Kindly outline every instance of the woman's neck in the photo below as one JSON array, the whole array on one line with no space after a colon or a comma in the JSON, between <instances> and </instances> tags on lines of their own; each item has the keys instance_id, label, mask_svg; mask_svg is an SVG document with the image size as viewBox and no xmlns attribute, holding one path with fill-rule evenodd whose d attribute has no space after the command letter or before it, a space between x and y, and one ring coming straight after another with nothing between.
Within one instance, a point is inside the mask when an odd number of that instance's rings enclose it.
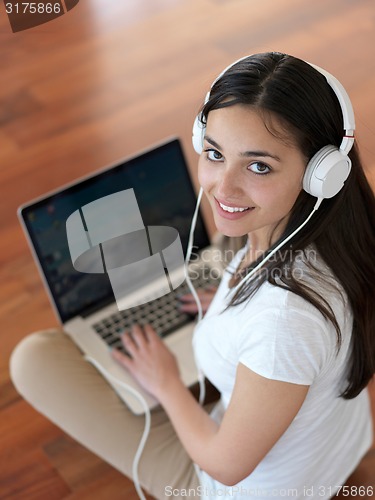
<instances>
[{"instance_id":1,"label":"woman's neck","mask_svg":"<svg viewBox=\"0 0 375 500\"><path fill-rule=\"evenodd\" d=\"M244 271L254 262L265 253L260 250L253 249L248 240L245 251L240 260L239 264L233 274L228 283L229 288L232 288L237 285L244 276Z\"/></svg>"}]
</instances>

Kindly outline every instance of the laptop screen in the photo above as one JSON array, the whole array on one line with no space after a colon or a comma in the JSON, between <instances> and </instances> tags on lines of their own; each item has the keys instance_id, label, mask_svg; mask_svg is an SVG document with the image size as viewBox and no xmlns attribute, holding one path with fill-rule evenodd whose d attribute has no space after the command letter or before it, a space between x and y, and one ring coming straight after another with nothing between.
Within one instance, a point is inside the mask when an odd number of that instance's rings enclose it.
<instances>
[{"instance_id":1,"label":"laptop screen","mask_svg":"<svg viewBox=\"0 0 375 500\"><path fill-rule=\"evenodd\" d=\"M196 203L196 197L179 139L173 139L137 156L95 173L86 178L20 207L18 213L28 236L56 309L63 323L78 315L85 316L115 301L109 278L106 273L90 274L78 272L73 268L67 238L66 221L72 213L89 203L117 192L133 188L142 218L145 226L167 226L175 228L179 233L184 253L186 255L190 227ZM202 218L199 215L194 235L194 253L209 245L209 238Z\"/></svg>"}]
</instances>

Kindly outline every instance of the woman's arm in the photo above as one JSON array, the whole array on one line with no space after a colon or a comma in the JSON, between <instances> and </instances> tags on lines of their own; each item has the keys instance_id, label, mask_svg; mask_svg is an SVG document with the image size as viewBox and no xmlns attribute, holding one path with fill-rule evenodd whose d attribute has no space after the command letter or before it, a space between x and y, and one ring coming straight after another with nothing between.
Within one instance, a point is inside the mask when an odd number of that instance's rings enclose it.
<instances>
[{"instance_id":1,"label":"woman's arm","mask_svg":"<svg viewBox=\"0 0 375 500\"><path fill-rule=\"evenodd\" d=\"M250 474L286 430L299 410L307 394L308 387L270 380L260 376L240 363L238 367L233 396L219 428L202 408L198 406L188 390L181 386L181 382L172 382L169 389L160 393L159 399L169 416L182 443L193 460L197 464L211 476L225 485L234 485Z\"/></svg>"},{"instance_id":2,"label":"woman's arm","mask_svg":"<svg viewBox=\"0 0 375 500\"><path fill-rule=\"evenodd\" d=\"M232 398L221 425L217 425L199 405L181 380L175 359L162 341L151 327L147 325L143 330L138 326L134 326L131 336L126 334L123 337L124 345L131 355L132 359L115 350L112 355L133 375L144 388L157 398L167 413L183 445L193 461L215 479L226 485L233 485L249 475L286 430L299 410L307 394L308 386L305 386L270 380L260 376L243 365L239 364Z\"/></svg>"}]
</instances>

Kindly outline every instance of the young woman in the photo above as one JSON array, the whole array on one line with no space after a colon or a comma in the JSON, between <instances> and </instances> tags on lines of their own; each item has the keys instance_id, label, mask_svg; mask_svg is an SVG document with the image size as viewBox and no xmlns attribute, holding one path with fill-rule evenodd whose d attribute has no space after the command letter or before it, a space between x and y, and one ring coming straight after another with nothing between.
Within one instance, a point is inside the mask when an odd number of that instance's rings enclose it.
<instances>
[{"instance_id":1,"label":"young woman","mask_svg":"<svg viewBox=\"0 0 375 500\"><path fill-rule=\"evenodd\" d=\"M221 397L210 414L200 406L181 381L175 359L151 327L136 325L122 337L130 358L115 350L111 355L160 401L162 409L153 412L151 432L140 465L141 483L157 498L183 498L187 496L246 498L330 498L340 488L372 444L372 422L366 386L375 371L375 264L375 200L361 167L356 145L350 150L351 172L338 194L319 200L304 190L308 161L327 144L340 148L344 134L342 107L337 95L321 72L299 59L280 53L255 54L234 64L215 81L199 117L203 140L199 164L199 181L210 204L218 231L231 239L240 238L247 242L231 261L203 320L195 327L194 344L198 362L208 380L219 390ZM112 391L61 332L33 334L20 345L12 356L12 377L19 391L36 407L73 436L123 472L131 476L131 461L144 424L115 399ZM242 279L276 249L269 260L240 285ZM300 227L299 231L284 245L279 245ZM193 309L185 296L184 310ZM211 297L208 293L202 295L207 305ZM316 205L318 209L301 229ZM199 483L193 464L199 467ZM76 383L79 374L83 384Z\"/></svg>"}]
</instances>

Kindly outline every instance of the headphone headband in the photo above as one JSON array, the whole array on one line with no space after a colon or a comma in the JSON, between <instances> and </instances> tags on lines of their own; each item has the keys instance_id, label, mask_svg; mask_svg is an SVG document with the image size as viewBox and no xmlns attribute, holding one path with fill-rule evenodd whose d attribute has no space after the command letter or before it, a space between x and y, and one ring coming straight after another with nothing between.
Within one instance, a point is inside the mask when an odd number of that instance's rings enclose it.
<instances>
[{"instance_id":1,"label":"headphone headband","mask_svg":"<svg viewBox=\"0 0 375 500\"><path fill-rule=\"evenodd\" d=\"M313 196L320 198L330 198L335 195L340 191L349 175L351 168L351 161L348 155L354 143L355 120L353 108L349 97L343 85L332 75L327 71L315 65L304 61L324 76L327 82L334 92L339 102L342 111L344 135L339 148L333 145L327 145L315 154L307 165L303 183L304 190ZM195 119L193 129L193 135L192 139L194 148L197 153L202 154L205 129L205 125L201 121L202 116L201 112ZM226 67L213 82L205 98L205 104L208 102L212 88L219 79L231 68L235 65L251 56L244 56Z\"/></svg>"},{"instance_id":2,"label":"headphone headband","mask_svg":"<svg viewBox=\"0 0 375 500\"><path fill-rule=\"evenodd\" d=\"M355 120L354 111L349 97L343 85L330 73L317 65L306 62L311 66L321 73L326 78L327 82L331 87L335 93L341 107L343 118L343 126L345 133L339 149L347 154L348 154L354 142Z\"/></svg>"}]
</instances>

